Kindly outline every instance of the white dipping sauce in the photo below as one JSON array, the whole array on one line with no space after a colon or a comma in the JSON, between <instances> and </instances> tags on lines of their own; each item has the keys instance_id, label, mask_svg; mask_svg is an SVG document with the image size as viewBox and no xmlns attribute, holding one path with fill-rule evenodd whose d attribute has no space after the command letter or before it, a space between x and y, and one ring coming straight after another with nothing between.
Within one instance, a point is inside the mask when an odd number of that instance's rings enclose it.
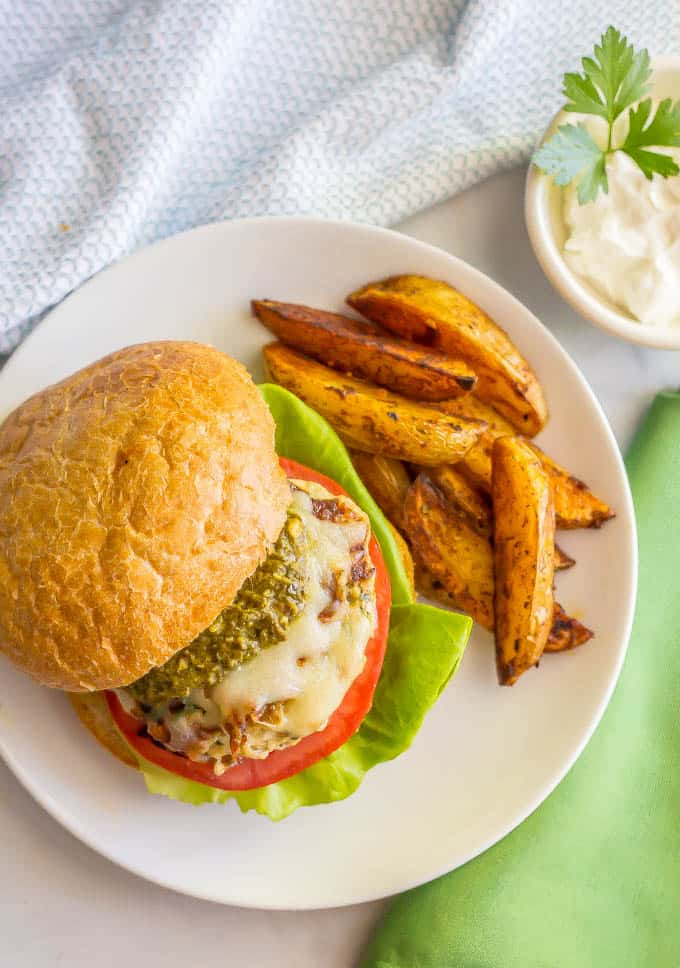
<instances>
[{"instance_id":1,"label":"white dipping sauce","mask_svg":"<svg viewBox=\"0 0 680 968\"><path fill-rule=\"evenodd\" d=\"M608 195L600 191L595 201L580 206L573 184L564 190L563 214L567 235L563 253L570 268L605 298L641 322L658 327L680 327L680 176L665 178L655 174L651 182L627 155L617 150L607 161ZM665 149L651 149L670 154L680 162L680 151Z\"/></svg>"}]
</instances>

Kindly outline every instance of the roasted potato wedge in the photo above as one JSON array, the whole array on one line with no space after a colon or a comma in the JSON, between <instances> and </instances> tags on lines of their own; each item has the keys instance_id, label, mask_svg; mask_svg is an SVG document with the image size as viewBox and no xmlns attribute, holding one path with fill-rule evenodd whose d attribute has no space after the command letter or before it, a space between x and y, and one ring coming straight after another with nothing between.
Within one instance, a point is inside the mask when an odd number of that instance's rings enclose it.
<instances>
[{"instance_id":1,"label":"roasted potato wedge","mask_svg":"<svg viewBox=\"0 0 680 968\"><path fill-rule=\"evenodd\" d=\"M398 528L402 527L404 501L411 483L407 470L401 462L392 458L364 453L360 451L349 451L352 462L357 472L376 502L390 522Z\"/></svg>"},{"instance_id":2,"label":"roasted potato wedge","mask_svg":"<svg viewBox=\"0 0 680 968\"><path fill-rule=\"evenodd\" d=\"M615 512L588 489L587 485L572 475L546 454L534 442L529 443L540 459L549 477L555 509L557 529L572 529L590 527L599 527L606 521L616 516ZM473 394L460 400L444 402L438 405L449 414L485 420L487 428L478 442L466 454L458 466L468 481L482 491L491 492L491 458L494 440L501 436L512 435L512 426L492 408L483 404Z\"/></svg>"},{"instance_id":3,"label":"roasted potato wedge","mask_svg":"<svg viewBox=\"0 0 680 968\"><path fill-rule=\"evenodd\" d=\"M493 517L491 505L486 494L475 488L459 470L460 465L444 465L440 467L416 469L425 471L447 500L465 514L470 524L484 537L491 538L493 533ZM572 568L577 562L556 544L555 549L555 571Z\"/></svg>"},{"instance_id":4,"label":"roasted potato wedge","mask_svg":"<svg viewBox=\"0 0 680 968\"><path fill-rule=\"evenodd\" d=\"M463 556L452 556L448 561L442 560L437 572L445 577L448 588L453 590L453 594L425 563L424 559L420 561L415 548L415 588L419 594L445 607L463 610L479 621L481 616L489 619L486 628L490 628L495 616L493 605L495 586L493 570L493 554L491 544L481 554L479 544L470 545L474 550L477 573L477 580L474 584L469 581L471 562ZM559 604L555 602L552 625L543 652L554 652L570 650L584 643L593 637L593 632L577 620L567 615ZM443 559L442 548L449 537L451 525L449 516L445 539L439 549L434 541L428 545L428 561L433 561L437 555ZM556 546L556 566L559 561L561 567L569 567L575 562ZM460 518L456 517L453 529L460 532ZM461 596L457 592L460 587L465 587L465 594ZM479 588L484 590L485 598L475 597L480 595Z\"/></svg>"},{"instance_id":5,"label":"roasted potato wedge","mask_svg":"<svg viewBox=\"0 0 680 968\"><path fill-rule=\"evenodd\" d=\"M488 497L473 487L454 465L444 465L427 469L415 468L419 471L425 470L430 479L441 492L447 501L459 509L466 517L469 523L479 534L488 539L492 533L492 518L491 507Z\"/></svg>"},{"instance_id":6,"label":"roasted potato wedge","mask_svg":"<svg viewBox=\"0 0 680 968\"><path fill-rule=\"evenodd\" d=\"M370 320L401 336L446 352L469 363L477 374L478 380L476 391L481 399L492 404L523 434L532 436L540 431L547 419L547 408L542 388L534 372L507 335L488 315L461 293L444 282L416 275L399 275L368 284L347 297L348 304Z\"/></svg>"},{"instance_id":7,"label":"roasted potato wedge","mask_svg":"<svg viewBox=\"0 0 680 968\"><path fill-rule=\"evenodd\" d=\"M555 545L555 571L567 570L575 565L576 561L557 545Z\"/></svg>"},{"instance_id":8,"label":"roasted potato wedge","mask_svg":"<svg viewBox=\"0 0 680 968\"><path fill-rule=\"evenodd\" d=\"M497 671L500 685L512 685L527 670L539 661L551 630L554 606L555 520L553 500L548 477L538 457L526 442L516 437L502 437L495 440L493 452L492 498L494 517L495 628Z\"/></svg>"},{"instance_id":9,"label":"roasted potato wedge","mask_svg":"<svg viewBox=\"0 0 680 968\"><path fill-rule=\"evenodd\" d=\"M570 474L534 444L529 444L541 461L549 479L554 501L557 529L570 529L591 527L598 528L605 522L615 516L615 512L606 504L594 495L584 483Z\"/></svg>"},{"instance_id":10,"label":"roasted potato wedge","mask_svg":"<svg viewBox=\"0 0 680 968\"><path fill-rule=\"evenodd\" d=\"M573 649L590 640L595 635L592 631L583 625L577 620L569 616L559 604L555 603L552 626L543 653L565 651ZM415 571L415 588L418 593L442 606L454 609L460 609L460 605L444 587L422 564L414 563Z\"/></svg>"},{"instance_id":11,"label":"roasted potato wedge","mask_svg":"<svg viewBox=\"0 0 680 968\"><path fill-rule=\"evenodd\" d=\"M426 465L456 463L480 437L486 426L483 422L450 416L425 403L419 403L343 374L312 360L280 343L274 343L264 347L263 354L266 367L272 379L295 394L326 418L350 448Z\"/></svg>"},{"instance_id":12,"label":"roasted potato wedge","mask_svg":"<svg viewBox=\"0 0 680 968\"><path fill-rule=\"evenodd\" d=\"M456 605L488 630L494 628L494 603L493 556L489 541L480 535L467 521L464 515L446 501L441 493L424 474L420 474L410 488L404 506L404 532L409 542L416 565L427 570L451 596Z\"/></svg>"},{"instance_id":13,"label":"roasted potato wedge","mask_svg":"<svg viewBox=\"0 0 680 968\"><path fill-rule=\"evenodd\" d=\"M433 601L442 606L456 610L460 610L458 604L440 582L421 564L414 561L414 574L415 586L417 593Z\"/></svg>"},{"instance_id":14,"label":"roasted potato wedge","mask_svg":"<svg viewBox=\"0 0 680 968\"><path fill-rule=\"evenodd\" d=\"M400 532L396 529L392 523L388 520L388 524L399 550L412 594L416 595L414 562L409 547Z\"/></svg>"},{"instance_id":15,"label":"roasted potato wedge","mask_svg":"<svg viewBox=\"0 0 680 968\"><path fill-rule=\"evenodd\" d=\"M464 398L443 402L438 405L448 414L482 420L488 425L480 440L465 455L458 468L472 485L488 493L491 489L491 465L493 442L497 437L515 434L514 426L492 407L481 400L473 393Z\"/></svg>"},{"instance_id":16,"label":"roasted potato wedge","mask_svg":"<svg viewBox=\"0 0 680 968\"><path fill-rule=\"evenodd\" d=\"M583 644L591 639L595 634L576 619L568 616L560 604L555 602L552 627L544 648L544 652L559 652L571 650Z\"/></svg>"},{"instance_id":17,"label":"roasted potato wedge","mask_svg":"<svg viewBox=\"0 0 680 968\"><path fill-rule=\"evenodd\" d=\"M332 367L372 381L377 384L412 398L427 401L438 401L457 397L472 390L477 381L475 373L467 364L448 355L395 337L370 324L306 306L265 300L253 300L251 304L254 313L267 328L286 344Z\"/></svg>"}]
</instances>

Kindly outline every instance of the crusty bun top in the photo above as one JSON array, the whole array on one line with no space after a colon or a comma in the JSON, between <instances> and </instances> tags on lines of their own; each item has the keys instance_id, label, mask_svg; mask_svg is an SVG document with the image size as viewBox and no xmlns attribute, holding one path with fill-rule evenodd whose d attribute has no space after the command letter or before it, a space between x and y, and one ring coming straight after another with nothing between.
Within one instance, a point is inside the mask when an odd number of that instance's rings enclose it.
<instances>
[{"instance_id":1,"label":"crusty bun top","mask_svg":"<svg viewBox=\"0 0 680 968\"><path fill-rule=\"evenodd\" d=\"M12 413L0 428L0 650L42 684L74 691L100 690L129 684L191 642L233 598L267 553L283 526L291 494L274 452L274 420L244 367L214 348L196 343L167 341L137 345L118 351L34 396Z\"/></svg>"}]
</instances>

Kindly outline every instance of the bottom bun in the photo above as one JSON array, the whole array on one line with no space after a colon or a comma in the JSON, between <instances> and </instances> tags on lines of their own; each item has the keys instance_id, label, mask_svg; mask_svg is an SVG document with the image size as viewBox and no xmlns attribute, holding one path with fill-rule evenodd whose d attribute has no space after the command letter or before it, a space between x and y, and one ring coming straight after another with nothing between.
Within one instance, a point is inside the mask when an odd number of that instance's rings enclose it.
<instances>
[{"instance_id":1,"label":"bottom bun","mask_svg":"<svg viewBox=\"0 0 680 968\"><path fill-rule=\"evenodd\" d=\"M131 752L127 744L120 735L112 719L106 699L102 692L93 693L73 693L68 695L71 704L81 722L104 747L123 763L135 769L139 769L137 760Z\"/></svg>"}]
</instances>

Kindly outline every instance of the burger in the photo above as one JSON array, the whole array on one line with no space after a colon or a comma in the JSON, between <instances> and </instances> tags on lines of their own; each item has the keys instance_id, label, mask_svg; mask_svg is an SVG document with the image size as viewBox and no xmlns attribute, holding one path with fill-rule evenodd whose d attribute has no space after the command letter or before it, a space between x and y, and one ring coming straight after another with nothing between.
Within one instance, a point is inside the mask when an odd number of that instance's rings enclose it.
<instances>
[{"instance_id":1,"label":"burger","mask_svg":"<svg viewBox=\"0 0 680 968\"><path fill-rule=\"evenodd\" d=\"M277 452L277 435L304 440L303 452L348 461L329 428L298 401L279 399L278 429L266 400L243 366L216 349L196 343L167 341L137 345L115 352L27 400L0 426L0 651L41 685L66 691L82 723L120 760L143 771L149 789L194 802L243 796L239 802L279 817L301 804L336 799L352 791L368 767L407 746L425 710L456 665L470 626L419 617L426 662L430 638L450 651L431 668L423 696L397 715L390 708L424 673L394 666L381 715L393 719L392 731L367 752L356 736L369 722L389 638L393 579L402 588L403 569L385 524L366 495L360 504L328 475L303 463ZM403 601L402 640L419 606ZM383 536L384 554L373 532L366 505ZM341 753L353 741L350 767ZM300 777L294 797L285 781Z\"/></svg>"}]
</instances>

